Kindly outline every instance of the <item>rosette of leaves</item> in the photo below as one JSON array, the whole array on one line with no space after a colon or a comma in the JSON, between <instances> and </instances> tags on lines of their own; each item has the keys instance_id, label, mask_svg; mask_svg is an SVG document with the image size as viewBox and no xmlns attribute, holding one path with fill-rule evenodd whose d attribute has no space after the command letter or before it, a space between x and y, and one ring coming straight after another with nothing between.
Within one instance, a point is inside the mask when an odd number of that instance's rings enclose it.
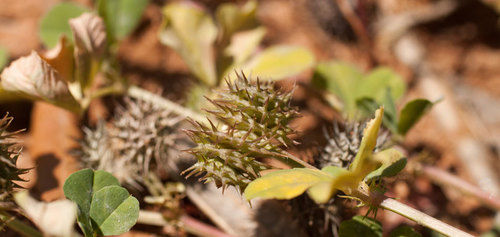
<instances>
[{"instance_id":1,"label":"rosette of leaves","mask_svg":"<svg viewBox=\"0 0 500 237\"><path fill-rule=\"evenodd\" d=\"M377 141L378 132L382 123L382 119L384 111L382 107L376 111L375 116L367 125L363 132L363 137L356 156L347 169L334 166L327 166L321 169L303 168L296 168L271 172L251 182L245 190L243 195L249 200L257 197L264 198L290 199L302 194L306 191L311 198L318 203L324 203L330 200L335 193L339 190L343 192L347 195L352 195L355 199L358 191L364 192L375 191L368 184L373 180L394 176L402 170L406 164L406 160L399 151L391 148L374 153ZM370 202L370 200L362 200L365 202Z\"/></svg>"},{"instance_id":2,"label":"rosette of leaves","mask_svg":"<svg viewBox=\"0 0 500 237\"><path fill-rule=\"evenodd\" d=\"M202 175L201 180L215 183L217 187L234 186L242 192L250 182L259 177L261 171L269 167L260 160L265 158L281 160L296 165L284 155L283 147L294 143L288 136L294 132L288 123L297 115L297 111L290 106L291 92L287 93L275 91L273 83L250 82L243 74L238 74L237 80L233 82L227 81L227 88L219 92L220 98L209 100L213 105L214 109L208 111L221 123L216 126L209 119L210 127L193 122L195 129L187 130L187 134L198 146L188 150L197 158L198 162L185 171L190 176L194 174Z\"/></svg>"},{"instance_id":3,"label":"rosette of leaves","mask_svg":"<svg viewBox=\"0 0 500 237\"><path fill-rule=\"evenodd\" d=\"M84 129L85 136L80 142L81 147L77 150L77 154L81 159L85 167L104 170L110 172L118 178L121 182L125 182L139 189L139 183L144 183L144 179L148 177L151 173L161 175L168 158L178 155L179 135L178 128L181 118L173 115L170 111L159 108L148 102L125 98L125 107L118 107L115 117L107 127L102 121L94 130Z\"/></svg>"},{"instance_id":4,"label":"rosette of leaves","mask_svg":"<svg viewBox=\"0 0 500 237\"><path fill-rule=\"evenodd\" d=\"M15 139L12 137L18 132L8 132L7 130L13 118L6 115L0 119L0 210L7 210L13 207L12 199L12 193L14 188L21 188L16 182L20 181L24 181L20 176L28 172L28 169L21 169L16 166L17 160L19 156L19 150L15 148Z\"/></svg>"},{"instance_id":5,"label":"rosette of leaves","mask_svg":"<svg viewBox=\"0 0 500 237\"><path fill-rule=\"evenodd\" d=\"M259 25L256 18L257 2L252 0L240 5L233 3L224 3L219 5L212 16L201 6L191 2L174 2L165 6L163 10L164 21L159 33L159 38L162 43L174 49L183 59L194 76L200 80L205 87L212 88L221 84L223 78L230 77L233 70L237 69L249 74L260 77L265 80L270 79L279 80L299 73L312 66L315 60L313 54L301 47L280 45L275 46L259 51L259 46L266 32L265 28Z\"/></svg>"},{"instance_id":6,"label":"rosette of leaves","mask_svg":"<svg viewBox=\"0 0 500 237\"><path fill-rule=\"evenodd\" d=\"M405 135L431 107L434 103L424 99L416 99L409 102L403 106L398 114L396 104L406 92L406 85L402 77L389 68L385 67L379 67L374 69L367 74L363 74L359 69L352 65L346 63L335 61L321 62L316 66L312 82L313 86L324 91L325 98L350 121L362 120L374 113L377 108L383 105L385 109L383 120L383 124L394 134Z\"/></svg>"}]
</instances>

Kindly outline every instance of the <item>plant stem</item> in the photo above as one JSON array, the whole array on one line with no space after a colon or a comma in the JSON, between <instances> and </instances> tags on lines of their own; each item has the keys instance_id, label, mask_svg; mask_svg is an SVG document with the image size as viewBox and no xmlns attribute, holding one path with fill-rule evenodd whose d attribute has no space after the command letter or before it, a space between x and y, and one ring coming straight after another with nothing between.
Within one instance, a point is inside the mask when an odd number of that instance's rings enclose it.
<instances>
[{"instance_id":1,"label":"plant stem","mask_svg":"<svg viewBox=\"0 0 500 237\"><path fill-rule=\"evenodd\" d=\"M308 163L301 159L288 152L285 151L284 153L287 157L288 158L301 165L304 167L312 169L317 169L317 168Z\"/></svg>"},{"instance_id":2,"label":"plant stem","mask_svg":"<svg viewBox=\"0 0 500 237\"><path fill-rule=\"evenodd\" d=\"M43 237L42 233L39 232L39 231L23 222L18 220L6 212L2 211L0 213L0 217L1 221L5 223L9 228L15 231L21 235L27 237Z\"/></svg>"},{"instance_id":3,"label":"plant stem","mask_svg":"<svg viewBox=\"0 0 500 237\"><path fill-rule=\"evenodd\" d=\"M409 206L390 198L387 198L381 202L380 205L383 208L391 211L405 217L418 223L419 224L427 227L437 231L442 234L449 236L456 237L471 237L473 236L463 231L445 223L428 215L413 208Z\"/></svg>"},{"instance_id":4,"label":"plant stem","mask_svg":"<svg viewBox=\"0 0 500 237\"><path fill-rule=\"evenodd\" d=\"M160 96L143 89L136 86L130 86L127 91L127 94L132 97L138 99L149 102L153 104L161 107L165 109L169 110L178 115L192 118L192 119L201 123L206 123L206 117L194 111L184 107L178 104Z\"/></svg>"},{"instance_id":5,"label":"plant stem","mask_svg":"<svg viewBox=\"0 0 500 237\"><path fill-rule=\"evenodd\" d=\"M456 176L444 171L434 167L426 166L421 166L415 168L418 175L418 173L441 185L452 187L460 191L465 194L469 195L476 198L484 204L496 210L500 210L500 202L499 198L460 178Z\"/></svg>"},{"instance_id":6,"label":"plant stem","mask_svg":"<svg viewBox=\"0 0 500 237\"><path fill-rule=\"evenodd\" d=\"M187 215L183 215L180 219L181 222L186 231L192 234L200 236L215 237L231 237L231 236L223 232L218 229L201 222ZM137 222L143 224L153 225L158 226L162 226L171 225L163 217L160 213L156 212L148 211L141 210L139 214L139 218Z\"/></svg>"},{"instance_id":7,"label":"plant stem","mask_svg":"<svg viewBox=\"0 0 500 237\"><path fill-rule=\"evenodd\" d=\"M447 236L458 237L471 237L473 236L463 231L441 221L424 213L413 208L407 205L397 201L391 198L386 197L381 194L373 193L372 191L369 195L366 191L359 190L359 189L350 194L356 197L371 205L375 205L398 214L416 222L421 225L425 226Z\"/></svg>"}]
</instances>

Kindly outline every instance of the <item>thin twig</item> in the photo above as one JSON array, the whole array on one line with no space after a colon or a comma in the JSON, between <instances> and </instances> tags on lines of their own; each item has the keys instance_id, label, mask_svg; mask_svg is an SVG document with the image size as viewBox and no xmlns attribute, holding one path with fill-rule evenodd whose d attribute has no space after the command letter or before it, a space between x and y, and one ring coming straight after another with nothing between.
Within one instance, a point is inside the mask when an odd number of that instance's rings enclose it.
<instances>
[{"instance_id":1,"label":"thin twig","mask_svg":"<svg viewBox=\"0 0 500 237\"><path fill-rule=\"evenodd\" d=\"M182 225L188 233L194 234L199 236L216 237L231 237L231 236L214 227L210 226L195 219L187 215L183 215L180 219ZM171 224L166 221L160 213L151 211L147 211L141 210L139 216L137 223L158 226L167 226Z\"/></svg>"},{"instance_id":2,"label":"thin twig","mask_svg":"<svg viewBox=\"0 0 500 237\"><path fill-rule=\"evenodd\" d=\"M184 107L178 104L160 96L143 89L136 86L130 86L128 89L127 94L132 97L138 99L146 101L171 111L176 114L182 116L191 118L201 123L206 123L206 117L194 111Z\"/></svg>"},{"instance_id":3,"label":"thin twig","mask_svg":"<svg viewBox=\"0 0 500 237\"><path fill-rule=\"evenodd\" d=\"M416 222L421 225L425 226L447 236L458 237L473 237L469 234L437 219L426 214L411 207L407 205L397 201L391 198L385 197L384 195L372 192L369 194L365 191L359 189L350 194L354 196L365 202L374 205L393 212L405 217Z\"/></svg>"},{"instance_id":4,"label":"thin twig","mask_svg":"<svg viewBox=\"0 0 500 237\"><path fill-rule=\"evenodd\" d=\"M417 173L423 175L433 181L439 184L446 186L452 187L458 190L467 195L474 197L489 207L500 211L500 199L492 194L487 192L472 184L456 176L437 168L428 166L421 166L415 168Z\"/></svg>"},{"instance_id":5,"label":"thin twig","mask_svg":"<svg viewBox=\"0 0 500 237\"><path fill-rule=\"evenodd\" d=\"M447 236L456 237L470 237L474 236L441 221L432 217L409 206L390 198L386 198L380 203L380 207L398 214L416 222L421 225L425 226Z\"/></svg>"},{"instance_id":6,"label":"thin twig","mask_svg":"<svg viewBox=\"0 0 500 237\"><path fill-rule=\"evenodd\" d=\"M303 166L307 168L314 169L318 169L305 161L299 158L288 152L284 151L284 153L287 157L288 158Z\"/></svg>"}]
</instances>

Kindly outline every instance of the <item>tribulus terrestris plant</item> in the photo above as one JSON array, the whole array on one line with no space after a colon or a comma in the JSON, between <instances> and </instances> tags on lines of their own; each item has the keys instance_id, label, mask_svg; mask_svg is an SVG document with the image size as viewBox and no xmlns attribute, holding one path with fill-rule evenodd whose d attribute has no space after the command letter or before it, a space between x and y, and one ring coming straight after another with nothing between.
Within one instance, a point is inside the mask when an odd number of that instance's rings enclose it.
<instances>
[{"instance_id":1,"label":"tribulus terrestris plant","mask_svg":"<svg viewBox=\"0 0 500 237\"><path fill-rule=\"evenodd\" d=\"M228 82L227 89L221 92L220 98L209 100L216 109L207 111L214 115L220 123L215 124L209 120L209 127L198 122L193 122L197 128L186 131L198 146L189 150L199 161L185 172L203 175L202 180L215 182L218 187L236 186L247 200L258 198L291 199L305 193L315 202L319 204L329 203L337 193L342 192L341 197L359 201L361 206L365 205L370 207L369 212L376 212L379 207L395 212L444 234L468 236L468 234L445 224L425 214L384 196L383 179L397 175L406 166L406 159L401 152L393 148L380 149L384 139L378 137L384 116L384 107L377 108L373 119L368 122L364 128L357 124L352 129L348 126L343 135L336 128L337 136L324 153L319 168L308 164L286 152L283 147L293 143L287 136L294 131L287 126L291 119L297 115L297 111L290 107L290 93L277 93L272 86L264 87L258 81L254 84L243 75L239 75L235 82ZM340 236L356 236L356 230L377 226L376 237L382 233L380 223L370 218L356 217L339 225ZM260 161L264 158L273 158L283 161L289 161L293 169L285 169L269 172L261 176L260 171L271 167ZM339 157L335 152L345 152L349 154ZM324 157L327 153L331 157ZM331 213L324 212L325 216Z\"/></svg>"},{"instance_id":2,"label":"tribulus terrestris plant","mask_svg":"<svg viewBox=\"0 0 500 237\"><path fill-rule=\"evenodd\" d=\"M287 159L283 147L295 143L288 136L294 132L289 123L297 114L296 109L290 106L291 92L286 93L274 90L274 83L250 82L244 74L239 74L234 82L226 81L227 87L221 90L217 99L208 99L215 108L207 111L214 116L220 124L216 125L209 119L210 127L197 122L193 122L195 129L185 131L198 146L188 150L197 158L198 162L185 171L190 176L194 174L204 175L201 179L207 182L213 181L219 187L235 186L242 192L251 181L259 177L262 170L270 167L261 161L265 158L276 159L297 166L294 161Z\"/></svg>"}]
</instances>

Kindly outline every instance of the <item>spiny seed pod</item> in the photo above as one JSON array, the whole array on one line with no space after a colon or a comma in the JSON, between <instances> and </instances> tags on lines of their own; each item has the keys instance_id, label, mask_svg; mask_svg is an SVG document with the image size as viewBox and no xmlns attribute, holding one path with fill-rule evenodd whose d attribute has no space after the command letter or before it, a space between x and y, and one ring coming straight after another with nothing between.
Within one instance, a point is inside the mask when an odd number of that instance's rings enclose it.
<instances>
[{"instance_id":1,"label":"spiny seed pod","mask_svg":"<svg viewBox=\"0 0 500 237\"><path fill-rule=\"evenodd\" d=\"M118 163L113 161L113 154L110 136L108 130L104 121L99 121L95 129L91 129L87 127L83 128L84 135L83 139L79 140L80 148L73 150L73 154L78 157L80 157L81 161L83 167L89 167L98 170L105 170L111 172L110 168L117 169L123 168Z\"/></svg>"},{"instance_id":2,"label":"spiny seed pod","mask_svg":"<svg viewBox=\"0 0 500 237\"><path fill-rule=\"evenodd\" d=\"M177 155L176 141L180 134L178 134L178 124L181 118L173 116L171 112L157 107L150 103L142 101L134 101L128 98L125 98L126 107L119 107L115 117L108 128L103 124L99 126L93 131L85 129L85 138L80 142L81 148L80 156L85 166L97 169L102 169L110 172L118 178L121 182L125 182L137 188L140 188L139 183L143 183L144 179L149 173L152 168L156 174L162 173L163 166L166 162L167 157Z\"/></svg>"},{"instance_id":3,"label":"spiny seed pod","mask_svg":"<svg viewBox=\"0 0 500 237\"><path fill-rule=\"evenodd\" d=\"M14 188L22 188L14 182L19 181L25 181L19 176L26 173L27 173L29 169L21 169L16 166L17 160L19 156L19 149L15 147L16 141L13 136L19 132L8 132L7 129L13 119L7 115L0 119L0 209L8 209L12 207L11 196L12 192Z\"/></svg>"},{"instance_id":4,"label":"spiny seed pod","mask_svg":"<svg viewBox=\"0 0 500 237\"><path fill-rule=\"evenodd\" d=\"M289 127L289 122L298 114L296 110L290 106L291 94L275 91L273 83L260 83L257 79L256 83L251 83L245 76L237 74L237 79L233 82L226 81L228 87L220 91L219 98L212 100L207 98L214 106L214 110L209 110L221 124L217 127L209 120L210 128L199 123L192 122L196 129L185 131L197 145L188 151L196 157L198 162L184 172L189 172L188 177L194 174L203 175L201 179L207 182L214 182L216 186L224 189L228 186L236 186L241 192L253 180L259 177L260 171L269 168L259 160L265 158L283 159L283 147L294 143L288 136L295 131Z\"/></svg>"},{"instance_id":5,"label":"spiny seed pod","mask_svg":"<svg viewBox=\"0 0 500 237\"><path fill-rule=\"evenodd\" d=\"M323 130L328 142L326 146L316 160L320 169L326 166L334 166L346 168L350 165L358 152L363 136L363 131L367 123L353 122L348 122L343 124L344 130L341 131L338 123L334 123L333 128L333 134L325 129ZM384 133L377 138L377 145L374 151L379 151L385 144L389 133Z\"/></svg>"}]
</instances>

